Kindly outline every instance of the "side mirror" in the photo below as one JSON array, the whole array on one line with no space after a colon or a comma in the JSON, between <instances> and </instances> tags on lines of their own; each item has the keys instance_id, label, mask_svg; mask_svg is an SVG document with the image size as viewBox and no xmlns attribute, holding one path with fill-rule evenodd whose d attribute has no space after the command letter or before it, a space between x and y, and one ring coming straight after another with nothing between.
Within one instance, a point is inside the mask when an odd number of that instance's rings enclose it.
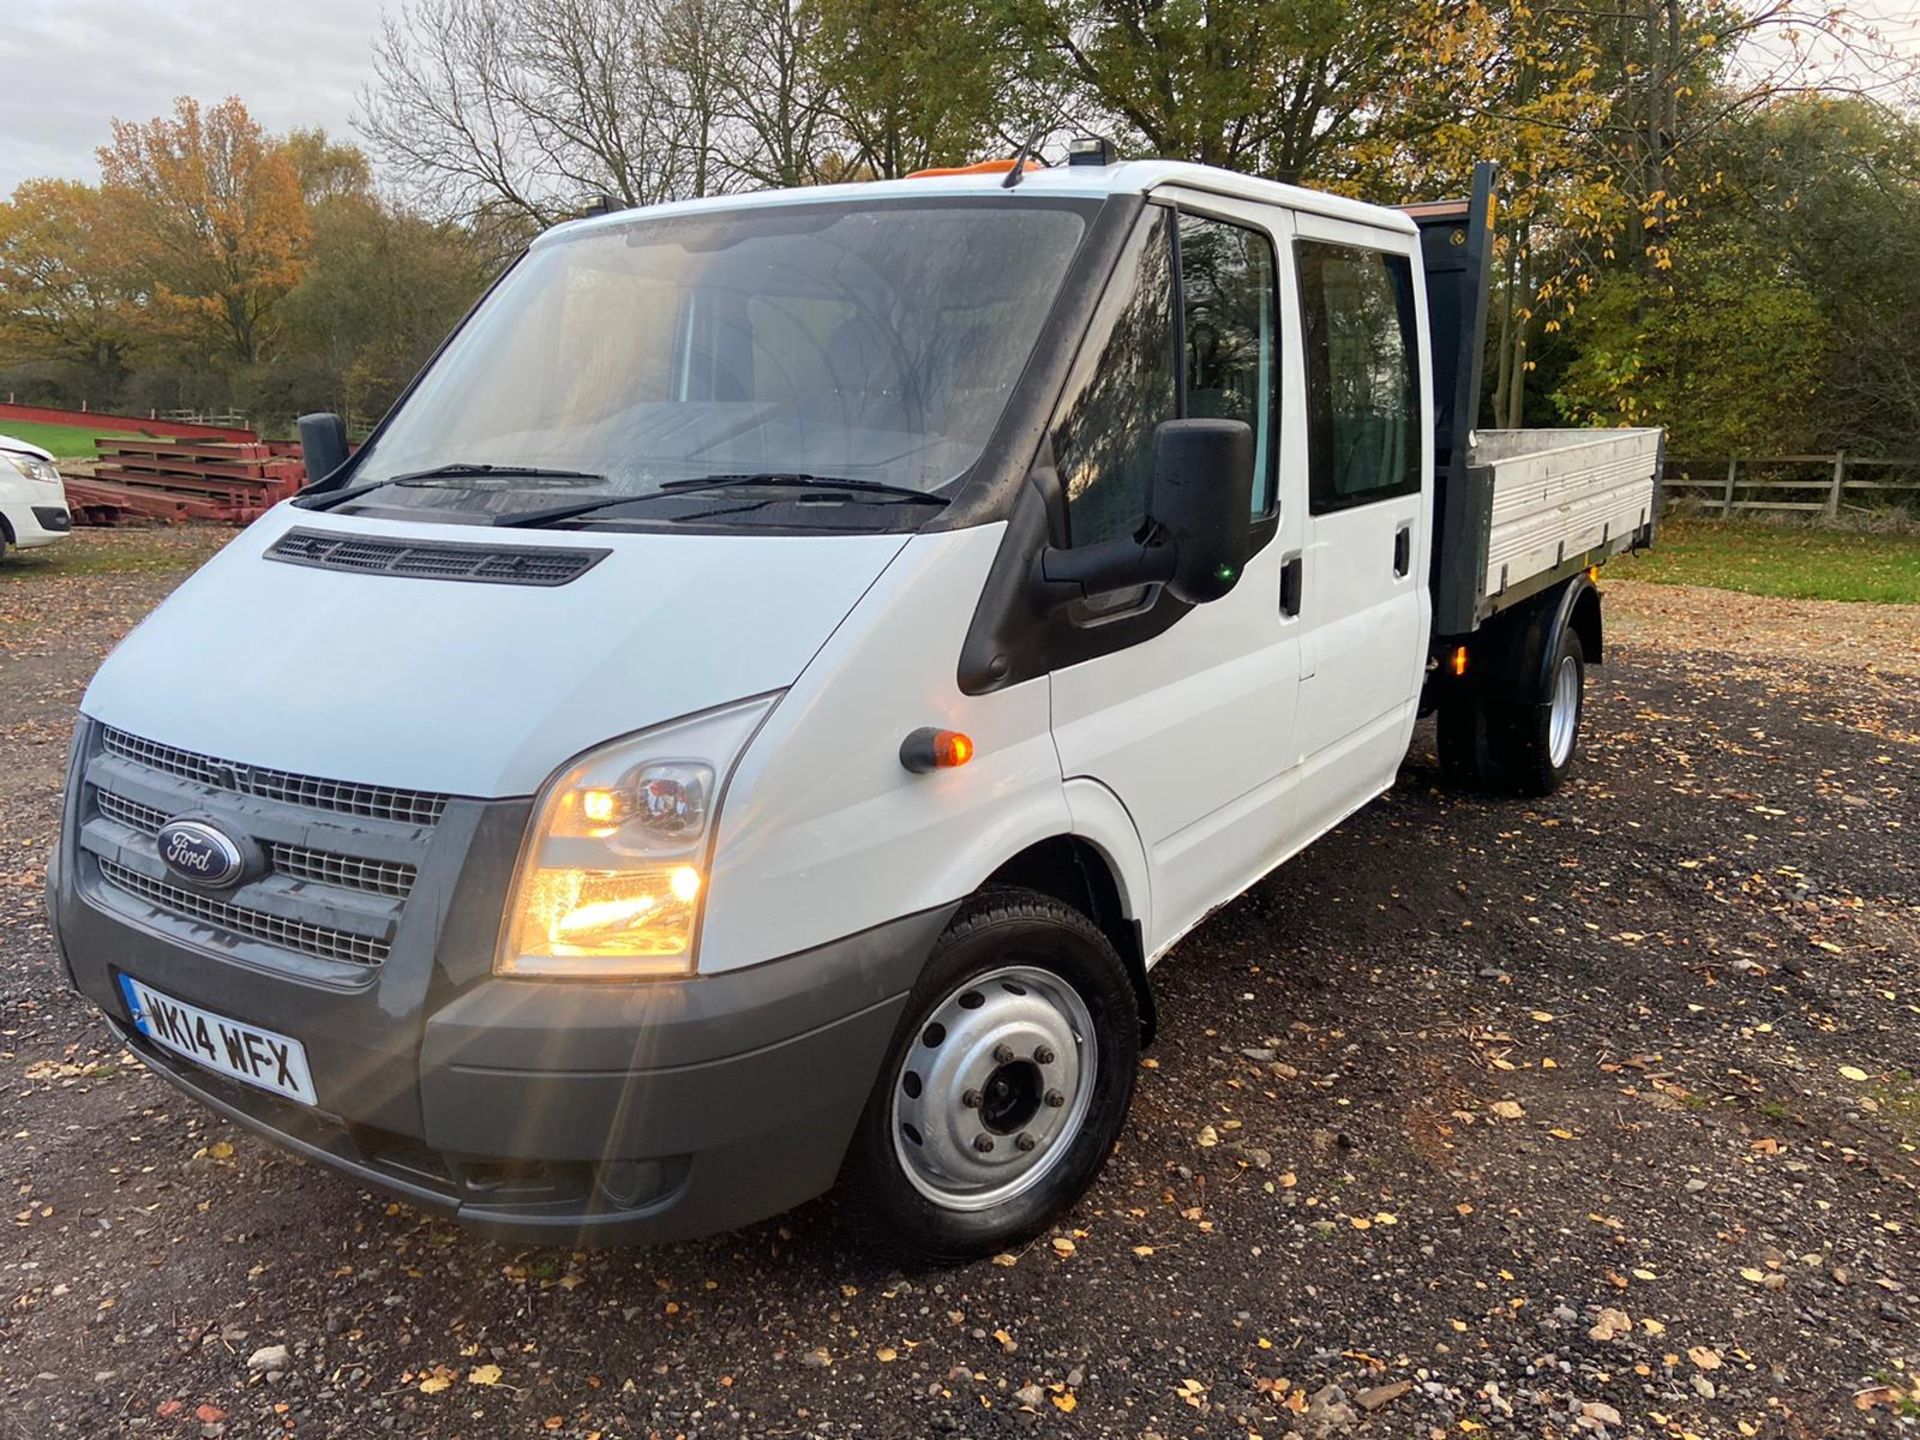
<instances>
[{"instance_id":1,"label":"side mirror","mask_svg":"<svg viewBox=\"0 0 1920 1440\"><path fill-rule=\"evenodd\" d=\"M339 415L325 412L300 416L297 425L308 485L322 480L339 468L348 459L348 444L345 423Z\"/></svg>"},{"instance_id":2,"label":"side mirror","mask_svg":"<svg viewBox=\"0 0 1920 1440\"><path fill-rule=\"evenodd\" d=\"M1174 551L1173 572L1167 586L1177 598L1193 605L1220 599L1233 589L1246 563L1251 541L1251 505L1254 463L1253 433L1246 422L1220 419L1189 419L1161 423L1155 435L1155 463L1149 514Z\"/></svg>"},{"instance_id":3,"label":"side mirror","mask_svg":"<svg viewBox=\"0 0 1920 1440\"><path fill-rule=\"evenodd\" d=\"M1177 599L1197 605L1221 598L1235 587L1250 549L1254 446L1251 428L1245 422L1219 419L1189 419L1164 422L1157 427L1146 539L1126 538L1088 547L1042 550L1036 578L1043 602L1052 605L1151 583L1164 583Z\"/></svg>"}]
</instances>

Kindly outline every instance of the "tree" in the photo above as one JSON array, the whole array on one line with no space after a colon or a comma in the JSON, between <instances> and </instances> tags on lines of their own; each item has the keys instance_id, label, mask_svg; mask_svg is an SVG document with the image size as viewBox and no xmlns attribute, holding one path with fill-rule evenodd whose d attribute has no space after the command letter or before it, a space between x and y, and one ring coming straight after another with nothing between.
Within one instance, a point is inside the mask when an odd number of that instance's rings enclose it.
<instances>
[{"instance_id":1,"label":"tree","mask_svg":"<svg viewBox=\"0 0 1920 1440\"><path fill-rule=\"evenodd\" d=\"M137 284L115 242L117 233L103 218L100 192L92 186L64 180L30 180L19 185L9 203L0 204L0 343L19 354L72 366L91 387L110 390L126 375L141 324Z\"/></svg>"},{"instance_id":2,"label":"tree","mask_svg":"<svg viewBox=\"0 0 1920 1440\"><path fill-rule=\"evenodd\" d=\"M1749 273L1769 280L1779 277L1805 289L1818 306L1827 345L1822 364L1814 443L1822 447L1910 455L1920 434L1920 123L1867 100L1804 96L1777 103L1747 117L1720 137L1710 153L1718 182L1712 211L1697 218L1696 228L1721 232L1742 248Z\"/></svg>"},{"instance_id":3,"label":"tree","mask_svg":"<svg viewBox=\"0 0 1920 1440\"><path fill-rule=\"evenodd\" d=\"M1828 348L1828 327L1814 294L1801 282L1755 265L1756 256L1733 245L1676 241L1672 269L1654 277L1626 267L1601 278L1573 324L1574 358L1560 379L1553 401L1568 423L1663 425L1669 429L1669 454L1688 457L1791 452L1813 444L1819 429L1817 399Z\"/></svg>"},{"instance_id":4,"label":"tree","mask_svg":"<svg viewBox=\"0 0 1920 1440\"><path fill-rule=\"evenodd\" d=\"M820 181L829 119L821 60L818 5L790 0L734 0L734 59L724 72L724 111L730 143L726 162L743 185L793 187Z\"/></svg>"},{"instance_id":5,"label":"tree","mask_svg":"<svg viewBox=\"0 0 1920 1440\"><path fill-rule=\"evenodd\" d=\"M244 364L259 360L272 342L277 305L299 279L309 234L298 176L284 148L272 144L236 97L203 111L196 101L182 97L172 115L141 124L113 121L113 143L100 149L103 218L126 238L131 259L150 278L152 305L179 318L190 336Z\"/></svg>"},{"instance_id":6,"label":"tree","mask_svg":"<svg viewBox=\"0 0 1920 1440\"><path fill-rule=\"evenodd\" d=\"M690 193L693 164L669 81L666 45L652 0L413 0L386 14L374 50L375 83L364 90L359 125L378 157L433 209L446 216L469 219L502 211L537 229L569 216L594 194L605 193L628 205L644 205Z\"/></svg>"},{"instance_id":7,"label":"tree","mask_svg":"<svg viewBox=\"0 0 1920 1440\"><path fill-rule=\"evenodd\" d=\"M282 410L333 408L361 426L382 414L483 290L491 273L485 256L469 232L450 223L429 221L362 194L335 198L314 210L312 261L303 282L287 297L284 308L284 364L275 375L255 378L256 389L271 393Z\"/></svg>"},{"instance_id":8,"label":"tree","mask_svg":"<svg viewBox=\"0 0 1920 1440\"><path fill-rule=\"evenodd\" d=\"M961 164L975 161L1010 109L1016 64L1012 34L1001 16L983 7L930 0L817 0L821 73L829 91L829 104L851 147L850 164L876 178L896 178L927 166Z\"/></svg>"},{"instance_id":9,"label":"tree","mask_svg":"<svg viewBox=\"0 0 1920 1440\"><path fill-rule=\"evenodd\" d=\"M1400 85L1409 68L1427 74L1421 55L1406 43L1421 12L1416 0L1244 0L1235 4L1202 0L1006 0L1016 32L1027 46L1052 58L1078 92L1080 110L1113 116L1132 131L1135 144L1158 156L1192 160L1296 183L1311 174L1338 173L1364 141L1398 117L1379 101Z\"/></svg>"},{"instance_id":10,"label":"tree","mask_svg":"<svg viewBox=\"0 0 1920 1440\"><path fill-rule=\"evenodd\" d=\"M365 152L357 146L331 139L322 127L291 130L281 144L298 180L304 204L310 209L334 199L371 196L373 189L371 164Z\"/></svg>"}]
</instances>

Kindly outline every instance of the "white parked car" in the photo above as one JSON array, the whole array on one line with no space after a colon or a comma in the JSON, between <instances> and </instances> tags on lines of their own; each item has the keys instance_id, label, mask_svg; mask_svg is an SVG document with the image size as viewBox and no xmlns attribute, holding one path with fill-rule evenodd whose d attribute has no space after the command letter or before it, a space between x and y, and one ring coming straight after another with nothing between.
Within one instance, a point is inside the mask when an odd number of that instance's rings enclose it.
<instances>
[{"instance_id":1,"label":"white parked car","mask_svg":"<svg viewBox=\"0 0 1920 1440\"><path fill-rule=\"evenodd\" d=\"M62 479L49 451L0 433L0 557L11 547L25 549L46 545L65 536L72 526Z\"/></svg>"}]
</instances>

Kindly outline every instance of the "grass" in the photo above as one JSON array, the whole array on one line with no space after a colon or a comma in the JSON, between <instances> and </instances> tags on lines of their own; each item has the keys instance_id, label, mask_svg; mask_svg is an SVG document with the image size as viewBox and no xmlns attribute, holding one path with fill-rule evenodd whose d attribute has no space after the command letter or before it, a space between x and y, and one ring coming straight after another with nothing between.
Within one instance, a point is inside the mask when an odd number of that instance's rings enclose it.
<instances>
[{"instance_id":1,"label":"grass","mask_svg":"<svg viewBox=\"0 0 1920 1440\"><path fill-rule=\"evenodd\" d=\"M1655 550L1609 563L1609 577L1669 584L1695 585L1783 598L1920 604L1920 535L1829 531L1743 521L1721 521L1692 518L1662 521Z\"/></svg>"},{"instance_id":2,"label":"grass","mask_svg":"<svg viewBox=\"0 0 1920 1440\"><path fill-rule=\"evenodd\" d=\"M82 528L47 546L24 551L10 549L0 564L0 587L54 577L184 573L196 569L239 532L233 527L210 525L178 525L162 527L99 529Z\"/></svg>"},{"instance_id":3,"label":"grass","mask_svg":"<svg viewBox=\"0 0 1920 1440\"><path fill-rule=\"evenodd\" d=\"M0 420L0 433L42 448L58 458L90 458L95 454L94 441L96 437L123 438L139 438L130 432L96 430L91 428L4 420Z\"/></svg>"}]
</instances>

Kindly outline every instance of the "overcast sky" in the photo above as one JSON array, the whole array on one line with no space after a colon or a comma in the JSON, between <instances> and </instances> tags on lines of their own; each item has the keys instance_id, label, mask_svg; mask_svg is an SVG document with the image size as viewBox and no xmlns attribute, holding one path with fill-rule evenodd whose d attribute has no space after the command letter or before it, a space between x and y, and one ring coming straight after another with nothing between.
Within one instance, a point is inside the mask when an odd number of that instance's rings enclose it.
<instances>
[{"instance_id":1,"label":"overcast sky","mask_svg":"<svg viewBox=\"0 0 1920 1440\"><path fill-rule=\"evenodd\" d=\"M0 195L9 194L21 178L43 175L96 180L95 149L108 140L110 118L141 120L170 111L174 97L188 93L207 103L238 93L256 119L273 132L315 124L346 137L359 90L366 80L383 0L0 0Z\"/></svg>"},{"instance_id":2,"label":"overcast sky","mask_svg":"<svg viewBox=\"0 0 1920 1440\"><path fill-rule=\"evenodd\" d=\"M5 0L0 45L0 197L29 175L96 179L95 148L107 140L110 118L142 120L169 111L174 97L188 93L207 103L238 93L256 118L273 131L315 124L347 137L359 89L368 79L370 52L384 0ZM1909 53L1920 57L1920 0L1855 0L1853 9L1876 22Z\"/></svg>"}]
</instances>

